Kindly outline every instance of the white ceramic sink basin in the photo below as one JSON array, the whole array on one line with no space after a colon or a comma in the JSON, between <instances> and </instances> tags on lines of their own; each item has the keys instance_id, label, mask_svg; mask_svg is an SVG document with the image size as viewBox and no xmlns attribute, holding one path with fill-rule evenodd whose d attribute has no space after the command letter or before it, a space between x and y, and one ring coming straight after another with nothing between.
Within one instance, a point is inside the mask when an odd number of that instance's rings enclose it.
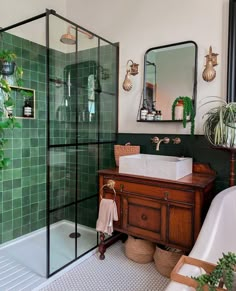
<instances>
[{"instance_id":1,"label":"white ceramic sink basin","mask_svg":"<svg viewBox=\"0 0 236 291\"><path fill-rule=\"evenodd\" d=\"M144 176L164 179L177 180L187 175L192 173L192 158L185 157L183 158L172 156L151 155L147 154L138 154L136 155L129 155L120 157L119 162L119 173L138 175Z\"/></svg>"}]
</instances>

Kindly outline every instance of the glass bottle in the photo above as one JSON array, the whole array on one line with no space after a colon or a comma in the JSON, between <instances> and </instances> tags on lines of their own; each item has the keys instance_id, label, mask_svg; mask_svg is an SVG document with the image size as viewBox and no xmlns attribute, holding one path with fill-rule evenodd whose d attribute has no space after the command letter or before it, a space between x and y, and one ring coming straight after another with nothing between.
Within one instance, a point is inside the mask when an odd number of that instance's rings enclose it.
<instances>
[{"instance_id":1,"label":"glass bottle","mask_svg":"<svg viewBox=\"0 0 236 291\"><path fill-rule=\"evenodd\" d=\"M157 113L158 117L158 120L162 120L162 113L160 109Z\"/></svg>"},{"instance_id":2,"label":"glass bottle","mask_svg":"<svg viewBox=\"0 0 236 291\"><path fill-rule=\"evenodd\" d=\"M32 117L32 107L29 100L27 99L26 98L25 103L23 107L23 117Z\"/></svg>"},{"instance_id":3,"label":"glass bottle","mask_svg":"<svg viewBox=\"0 0 236 291\"><path fill-rule=\"evenodd\" d=\"M142 120L146 120L147 118L148 110L143 106L140 110L140 119Z\"/></svg>"}]
</instances>

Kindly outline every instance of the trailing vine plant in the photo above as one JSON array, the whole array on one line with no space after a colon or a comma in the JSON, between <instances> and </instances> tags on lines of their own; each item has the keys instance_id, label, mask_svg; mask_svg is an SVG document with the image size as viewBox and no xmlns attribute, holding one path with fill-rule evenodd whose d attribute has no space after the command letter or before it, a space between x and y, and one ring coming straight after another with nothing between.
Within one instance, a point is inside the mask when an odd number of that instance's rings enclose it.
<instances>
[{"instance_id":1,"label":"trailing vine plant","mask_svg":"<svg viewBox=\"0 0 236 291\"><path fill-rule=\"evenodd\" d=\"M8 81L6 76L1 75L0 80L0 169L7 168L11 159L5 156L5 147L8 140L6 138L6 133L8 129L20 128L21 126L17 121L15 117L9 109L10 108L14 107L14 101L11 95L11 87ZM13 61L16 57L16 55L10 51L2 51L0 54L0 62L8 61L6 62ZM23 84L22 77L23 72L20 67L16 67L14 71L16 81L19 91Z\"/></svg>"},{"instance_id":2,"label":"trailing vine plant","mask_svg":"<svg viewBox=\"0 0 236 291\"><path fill-rule=\"evenodd\" d=\"M193 102L191 98L187 96L178 96L174 101L172 105L172 120L176 120L175 115L175 109L178 103L181 102L183 103L183 116L182 123L184 128L186 128L187 120L188 122L188 116L191 123L191 130L190 128L191 135L194 135L195 125L195 114L193 106Z\"/></svg>"}]
</instances>

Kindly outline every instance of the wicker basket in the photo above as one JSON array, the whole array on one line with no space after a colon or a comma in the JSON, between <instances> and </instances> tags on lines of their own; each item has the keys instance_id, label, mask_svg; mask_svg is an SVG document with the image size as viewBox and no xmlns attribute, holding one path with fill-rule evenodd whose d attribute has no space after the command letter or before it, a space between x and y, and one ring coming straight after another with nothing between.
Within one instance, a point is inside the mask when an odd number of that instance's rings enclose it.
<instances>
[{"instance_id":1,"label":"wicker basket","mask_svg":"<svg viewBox=\"0 0 236 291\"><path fill-rule=\"evenodd\" d=\"M151 242L146 240L133 238L132 236L128 236L128 238L125 243L125 255L130 259L138 263L143 264L153 261L153 257L155 250L155 244Z\"/></svg>"},{"instance_id":2,"label":"wicker basket","mask_svg":"<svg viewBox=\"0 0 236 291\"><path fill-rule=\"evenodd\" d=\"M134 146L129 144L131 143L127 143L124 145L114 145L114 152L116 164L117 167L119 167L119 157L122 156L138 154L140 153L140 146Z\"/></svg>"},{"instance_id":3,"label":"wicker basket","mask_svg":"<svg viewBox=\"0 0 236 291\"><path fill-rule=\"evenodd\" d=\"M166 277L170 278L170 276L171 272L183 254L183 252L179 250L171 248L168 250L163 249L156 246L156 250L154 254L154 260L157 271L162 275Z\"/></svg>"}]
</instances>

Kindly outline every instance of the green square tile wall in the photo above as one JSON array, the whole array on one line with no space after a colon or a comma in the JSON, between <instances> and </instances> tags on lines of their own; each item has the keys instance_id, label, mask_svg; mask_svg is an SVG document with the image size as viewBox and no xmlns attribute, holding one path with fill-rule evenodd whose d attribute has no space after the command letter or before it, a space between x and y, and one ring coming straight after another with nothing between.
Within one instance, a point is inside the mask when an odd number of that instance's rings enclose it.
<instances>
[{"instance_id":1,"label":"green square tile wall","mask_svg":"<svg viewBox=\"0 0 236 291\"><path fill-rule=\"evenodd\" d=\"M46 50L43 46L4 32L0 41L0 49L9 49L17 54L17 65L22 67L24 72L23 78L24 86L35 90L35 119L19 119L22 128L7 132L8 143L6 149L6 154L12 160L8 169L0 170L0 244L46 226L46 195L47 187L46 183L47 155L47 129L50 128L50 145L62 145L59 149L55 147L50 149L49 153L50 169L50 208L53 209L75 201L75 187L77 179L79 187L77 190L79 199L89 199L78 205L78 222L95 228L97 213L97 197L98 185L97 168L113 165L113 145L115 141L117 129L116 62L116 49L112 46L104 43L99 50L95 48L82 51L78 53L78 61L84 65L78 71L83 90L78 89L78 99L75 93L71 90L71 105L85 105L82 96L86 93L88 73L96 75L98 56L101 67L99 68L101 77L99 86L102 86L103 93L95 95L95 99L97 114L93 118L93 122L79 122L78 127L80 133L76 134L75 111L72 107L69 112L64 110L63 106L66 101L65 97L68 90L65 85L57 86L56 80L63 81L68 80L68 64L74 63L75 55L70 53L66 54L53 50L49 51L50 66L49 70L50 78L49 88L50 92L49 108L50 114L50 122L47 121L46 86ZM52 213L49 221L54 222L63 219L72 219L71 214L75 210L64 209ZM78 149L78 177L75 176L75 155ZM23 104L17 99L17 113L21 115ZM77 143L77 149L73 146L63 146L63 145ZM82 145L90 142L96 143L91 145ZM97 143L106 141L105 145ZM71 75L71 80L76 77ZM15 85L13 79L11 85Z\"/></svg>"},{"instance_id":2,"label":"green square tile wall","mask_svg":"<svg viewBox=\"0 0 236 291\"><path fill-rule=\"evenodd\" d=\"M0 243L5 242L12 239L45 226L46 220L45 214L46 198L46 130L47 126L46 121L46 109L45 105L46 87L46 79L45 68L46 54L46 49L42 46L12 35L7 33L3 33L0 45L1 49L7 49L16 53L17 57L16 62L18 66L22 67L24 72L23 79L24 82L23 87L30 88L36 90L36 106L35 119L17 119L21 125L21 129L9 130L7 133L8 142L6 151L7 155L11 160L10 166L6 169L0 171L0 212L1 216L0 225ZM17 114L22 116L24 100L17 100L18 108ZM9 83L15 86L14 80L9 77Z\"/></svg>"}]
</instances>

